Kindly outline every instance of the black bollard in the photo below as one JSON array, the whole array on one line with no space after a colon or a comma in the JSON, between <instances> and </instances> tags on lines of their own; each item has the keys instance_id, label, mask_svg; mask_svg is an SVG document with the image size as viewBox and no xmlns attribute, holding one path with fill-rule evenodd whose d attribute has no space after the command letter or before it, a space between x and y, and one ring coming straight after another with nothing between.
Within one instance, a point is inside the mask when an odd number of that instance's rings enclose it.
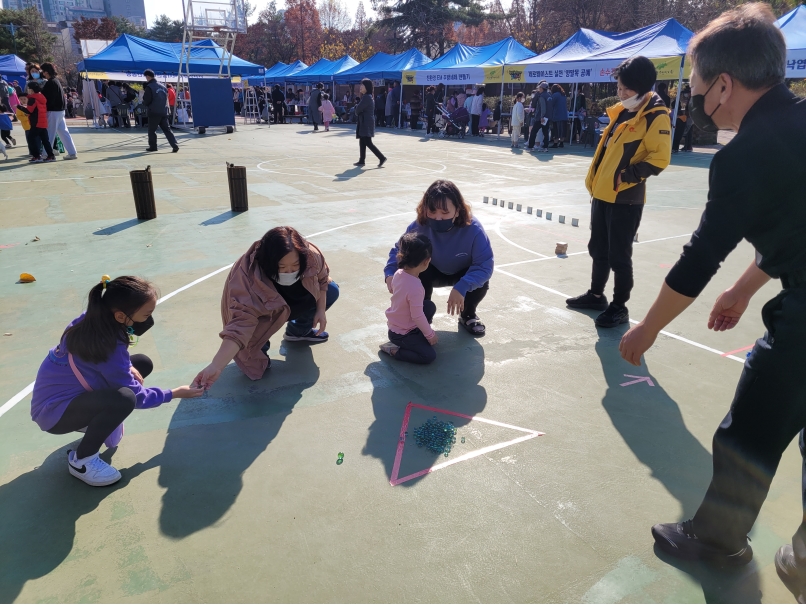
<instances>
[{"instance_id":1,"label":"black bollard","mask_svg":"<svg viewBox=\"0 0 806 605\"><path fill-rule=\"evenodd\" d=\"M248 199L246 173L246 168L242 166L236 166L227 162L227 173L229 185L231 208L232 212L242 212L248 210Z\"/></svg>"},{"instance_id":2,"label":"black bollard","mask_svg":"<svg viewBox=\"0 0 806 605\"><path fill-rule=\"evenodd\" d=\"M149 165L145 170L136 170L130 171L131 181L135 204L136 212L138 220L149 220L157 218L152 178L150 167Z\"/></svg>"}]
</instances>

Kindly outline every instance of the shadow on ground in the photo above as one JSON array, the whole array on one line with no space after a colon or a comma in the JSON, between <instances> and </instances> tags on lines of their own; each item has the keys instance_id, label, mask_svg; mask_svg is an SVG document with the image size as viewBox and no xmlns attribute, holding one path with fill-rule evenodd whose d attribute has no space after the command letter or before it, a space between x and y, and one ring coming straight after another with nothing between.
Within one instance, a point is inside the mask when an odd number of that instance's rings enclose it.
<instances>
[{"instance_id":1,"label":"shadow on ground","mask_svg":"<svg viewBox=\"0 0 806 605\"><path fill-rule=\"evenodd\" d=\"M95 510L103 500L117 490L126 488L130 481L149 468L153 468L154 463L139 464L127 469L120 469L123 478L113 486L102 488L90 487L71 476L67 469L67 451L77 446L77 442L51 453L40 466L13 479L10 483L0 486L0 598L1 603L11 603L17 598L27 581L46 576L57 567L70 555L73 548L77 522L79 518ZM100 456L110 463L116 449L110 449ZM98 593L98 600L103 600Z\"/></svg>"},{"instance_id":2,"label":"shadow on ground","mask_svg":"<svg viewBox=\"0 0 806 605\"><path fill-rule=\"evenodd\" d=\"M250 382L233 363L226 368L213 390L236 392L239 396L213 400L185 399L177 407L170 425L161 459L159 485L165 488L159 522L162 533L172 538L181 539L212 525L221 519L237 499L243 486L243 474L279 433L284 421L302 397L303 392L319 380L320 370L314 362L310 345L287 345L285 360L272 359L272 366L260 381ZM249 419L248 426L236 421ZM282 386L269 387L278 384L278 379L282 379Z\"/></svg>"},{"instance_id":3,"label":"shadow on ground","mask_svg":"<svg viewBox=\"0 0 806 605\"><path fill-rule=\"evenodd\" d=\"M599 336L595 349L608 385L602 404L613 424L636 457L680 504L683 520L692 518L700 504L710 481L712 470L712 456L687 429L679 407L652 375L646 366L636 368L621 358L618 348L621 338L627 330L626 326L618 330L597 328ZM700 583L706 603L760 603L761 593L758 574L754 563L740 570L719 570L697 563L681 562L656 550L657 557L687 574ZM651 376L655 386L640 384L622 387L622 383L635 380L624 375ZM656 522L674 522L675 518L665 518ZM647 540L651 540L648 526L645 530Z\"/></svg>"},{"instance_id":4,"label":"shadow on ground","mask_svg":"<svg viewBox=\"0 0 806 605\"><path fill-rule=\"evenodd\" d=\"M366 445L361 453L380 459L384 465L387 477L391 479L399 438L399 434L406 406L410 402L428 405L472 416L482 413L487 403L487 392L480 384L484 374L484 351L481 343L463 330L458 333L438 331L437 360L429 366L420 366L397 361L383 354L378 361L368 365L364 373L372 381L373 389L371 397L375 420L370 427ZM431 466L442 461L441 456L421 449L418 453L420 460L426 457ZM469 420L458 417L437 414L439 421L451 421L458 428L467 424ZM409 487L424 479L428 475L400 484ZM411 436L414 427L410 426L408 431Z\"/></svg>"}]
</instances>

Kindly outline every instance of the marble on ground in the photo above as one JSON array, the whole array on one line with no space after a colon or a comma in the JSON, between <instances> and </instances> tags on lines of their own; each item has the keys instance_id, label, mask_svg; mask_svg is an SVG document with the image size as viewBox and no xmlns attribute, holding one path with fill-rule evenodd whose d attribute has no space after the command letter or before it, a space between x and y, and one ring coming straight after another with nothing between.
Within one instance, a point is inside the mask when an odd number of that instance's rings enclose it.
<instances>
[{"instance_id":1,"label":"marble on ground","mask_svg":"<svg viewBox=\"0 0 806 605\"><path fill-rule=\"evenodd\" d=\"M123 481L108 489L90 488L67 474L65 455L80 436L43 434L30 420L28 395L0 417L0 602L422 602L792 602L776 576L772 558L800 521L800 460L794 444L787 450L752 535L755 561L733 574L671 564L656 557L649 531L655 522L683 520L695 512L711 476L711 435L729 407L745 354L719 355L751 345L763 332L759 309L775 293L776 283L762 290L735 331L717 334L705 328L710 305L754 257L748 244L739 245L693 307L669 326L669 332L713 350L662 335L638 369L620 360L617 348L623 329L596 330L592 314L567 310L563 297L584 292L589 285L588 200L583 183L592 153L577 146L541 156L508 149L508 138L457 141L380 131L375 142L390 158L385 168L356 169L357 143L349 127L312 135L307 126L240 126L235 134L180 135L181 152L146 154L144 131L89 130L78 120L71 126L79 151L78 161L28 166L17 148L0 168L0 325L0 405L24 389L68 322L81 312L87 291L104 274L146 276L166 295L230 264L270 227L292 224L323 250L342 296L328 314L329 342L312 347L271 339L272 367L260 381L249 381L231 364L206 399L177 401L130 416L121 446L105 454L122 471ZM428 368L399 363L377 352L386 335L384 312L389 303L381 272L390 247L403 232L424 189L437 177L456 181L489 234L498 266L479 311L488 335L474 340L445 312L448 290L436 290L438 359ZM661 176L652 179L634 256L636 285L629 307L633 318L642 319L702 213L712 150L678 155ZM398 485L390 485L403 415L409 401L540 432L545 435L476 456ZM219 302L225 271L180 292L157 307L155 326L136 347L156 362L148 383L169 388L186 384L209 362L219 343ZM438 418L456 422L459 439L449 459L416 449L411 434L431 414L415 409L401 462L401 476L522 436L517 430L439 413ZM159 217L144 223L135 219L129 171L151 165ZM250 210L239 214L229 212L226 161L247 167ZM483 195L522 205L522 212L482 203ZM569 243L568 258L554 257L556 242ZM15 283L23 270L37 277L33 284ZM652 379L625 387L627 375ZM543 219L526 213L527 205L544 210Z\"/></svg>"}]
</instances>

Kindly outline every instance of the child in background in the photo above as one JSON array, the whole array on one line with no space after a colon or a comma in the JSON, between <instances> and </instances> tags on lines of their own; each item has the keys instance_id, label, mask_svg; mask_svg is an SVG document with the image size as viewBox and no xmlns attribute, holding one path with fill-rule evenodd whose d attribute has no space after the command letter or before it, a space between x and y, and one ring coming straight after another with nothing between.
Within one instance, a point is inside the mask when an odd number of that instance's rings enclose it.
<instances>
[{"instance_id":1,"label":"child in background","mask_svg":"<svg viewBox=\"0 0 806 605\"><path fill-rule=\"evenodd\" d=\"M523 101L525 97L524 92L519 92L515 97L512 109L511 120L511 148L518 148L522 129L524 124L524 110Z\"/></svg>"},{"instance_id":2,"label":"child in background","mask_svg":"<svg viewBox=\"0 0 806 605\"><path fill-rule=\"evenodd\" d=\"M142 334L153 326L152 314L157 302L157 294L153 285L137 277L122 276L112 280L106 276L90 290L86 312L71 322L63 334L59 345L51 350L39 369L33 389L31 416L43 431L58 435L79 431L85 433L76 450L68 452L68 472L91 486L111 485L121 478L120 472L98 457L102 443L115 448L123 437L123 421L136 409L153 408L177 398L193 398L201 395L204 390L185 386L170 390L143 387L143 382L153 369L153 362L145 355L129 355L128 347L135 345Z\"/></svg>"},{"instance_id":3,"label":"child in background","mask_svg":"<svg viewBox=\"0 0 806 605\"><path fill-rule=\"evenodd\" d=\"M490 126L489 120L492 113L486 104L482 104L482 108L479 119L479 130L480 134L485 133Z\"/></svg>"},{"instance_id":4,"label":"child in background","mask_svg":"<svg viewBox=\"0 0 806 605\"><path fill-rule=\"evenodd\" d=\"M33 153L29 161L33 163L56 161L49 139L47 128L48 121L46 99L41 93L41 86L36 82L28 82L27 88L28 94L27 105L24 109L21 104L18 109L20 109L29 116L30 124L30 133L31 141L28 149ZM43 161L39 156L38 149L40 142L46 153L46 157Z\"/></svg>"},{"instance_id":5,"label":"child in background","mask_svg":"<svg viewBox=\"0 0 806 605\"><path fill-rule=\"evenodd\" d=\"M4 105L0 105L0 136L5 143L16 147L16 139L10 134L13 127L11 111Z\"/></svg>"},{"instance_id":6,"label":"child in background","mask_svg":"<svg viewBox=\"0 0 806 605\"><path fill-rule=\"evenodd\" d=\"M425 290L418 276L429 267L432 253L432 242L424 235L411 232L404 235L399 241L397 259L398 269L392 278L391 286L392 290L391 305L386 311L389 342L381 345L380 350L402 361L419 364L431 364L436 358L436 353L433 347L439 340L430 324L436 311L436 305L431 301L424 301Z\"/></svg>"},{"instance_id":7,"label":"child in background","mask_svg":"<svg viewBox=\"0 0 806 605\"><path fill-rule=\"evenodd\" d=\"M39 153L38 147L39 143L38 142L34 145L31 133L29 115L22 109L27 106L27 95L24 94L19 97L20 103L17 107L15 113L20 124L23 129L28 147L29 153L32 158Z\"/></svg>"},{"instance_id":8,"label":"child in background","mask_svg":"<svg viewBox=\"0 0 806 605\"><path fill-rule=\"evenodd\" d=\"M329 125L332 120L335 113L335 109L330 100L330 96L326 92L323 96L322 105L321 103L320 110L323 115L323 121L325 128L325 132L329 131Z\"/></svg>"}]
</instances>

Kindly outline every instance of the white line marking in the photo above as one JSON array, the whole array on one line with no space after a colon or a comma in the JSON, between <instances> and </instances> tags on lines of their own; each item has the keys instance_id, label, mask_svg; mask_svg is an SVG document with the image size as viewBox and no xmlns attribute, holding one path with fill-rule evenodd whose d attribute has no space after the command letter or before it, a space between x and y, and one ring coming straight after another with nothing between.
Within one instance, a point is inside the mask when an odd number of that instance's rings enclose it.
<instances>
[{"instance_id":1,"label":"white line marking","mask_svg":"<svg viewBox=\"0 0 806 605\"><path fill-rule=\"evenodd\" d=\"M1 417L18 403L33 391L34 384L32 381L28 386L13 397L0 408L0 417Z\"/></svg>"},{"instance_id":2,"label":"white line marking","mask_svg":"<svg viewBox=\"0 0 806 605\"><path fill-rule=\"evenodd\" d=\"M156 303L159 304L168 300L178 294L232 267L234 263L231 263L196 280L160 298ZM393 214L357 222L325 230L305 236L303 237L310 238L350 227L404 215L410 215L411 211ZM0 417L1 417L23 399L32 392L34 385L33 382L9 400L0 408Z\"/></svg>"},{"instance_id":3,"label":"white line marking","mask_svg":"<svg viewBox=\"0 0 806 605\"><path fill-rule=\"evenodd\" d=\"M576 252L562 256L545 256L544 258L534 259L529 259L524 261L520 261L496 265L496 268L500 268L531 263L543 261L547 260L551 260L584 254L588 254L588 251L584 251ZM680 238L683 237L690 237L692 234L685 234L683 235L673 236L644 241L642 242L636 242L635 245L639 245ZM512 244L512 242L506 240L507 242ZM521 247L513 243L517 247Z\"/></svg>"},{"instance_id":4,"label":"white line marking","mask_svg":"<svg viewBox=\"0 0 806 605\"><path fill-rule=\"evenodd\" d=\"M544 259L551 258L546 255L533 251L517 244L513 242L504 236L501 232L500 227L503 220L501 220L496 223L494 230L497 235L506 242L513 246L522 250L541 257Z\"/></svg>"},{"instance_id":5,"label":"white line marking","mask_svg":"<svg viewBox=\"0 0 806 605\"><path fill-rule=\"evenodd\" d=\"M693 346L742 363L746 360L731 355L725 356L723 352L713 348L672 333L664 330L659 333ZM570 296L561 292L502 270L496 266L496 271L546 291L566 298L570 298ZM639 323L638 320L631 319L630 323L635 324Z\"/></svg>"}]
</instances>

